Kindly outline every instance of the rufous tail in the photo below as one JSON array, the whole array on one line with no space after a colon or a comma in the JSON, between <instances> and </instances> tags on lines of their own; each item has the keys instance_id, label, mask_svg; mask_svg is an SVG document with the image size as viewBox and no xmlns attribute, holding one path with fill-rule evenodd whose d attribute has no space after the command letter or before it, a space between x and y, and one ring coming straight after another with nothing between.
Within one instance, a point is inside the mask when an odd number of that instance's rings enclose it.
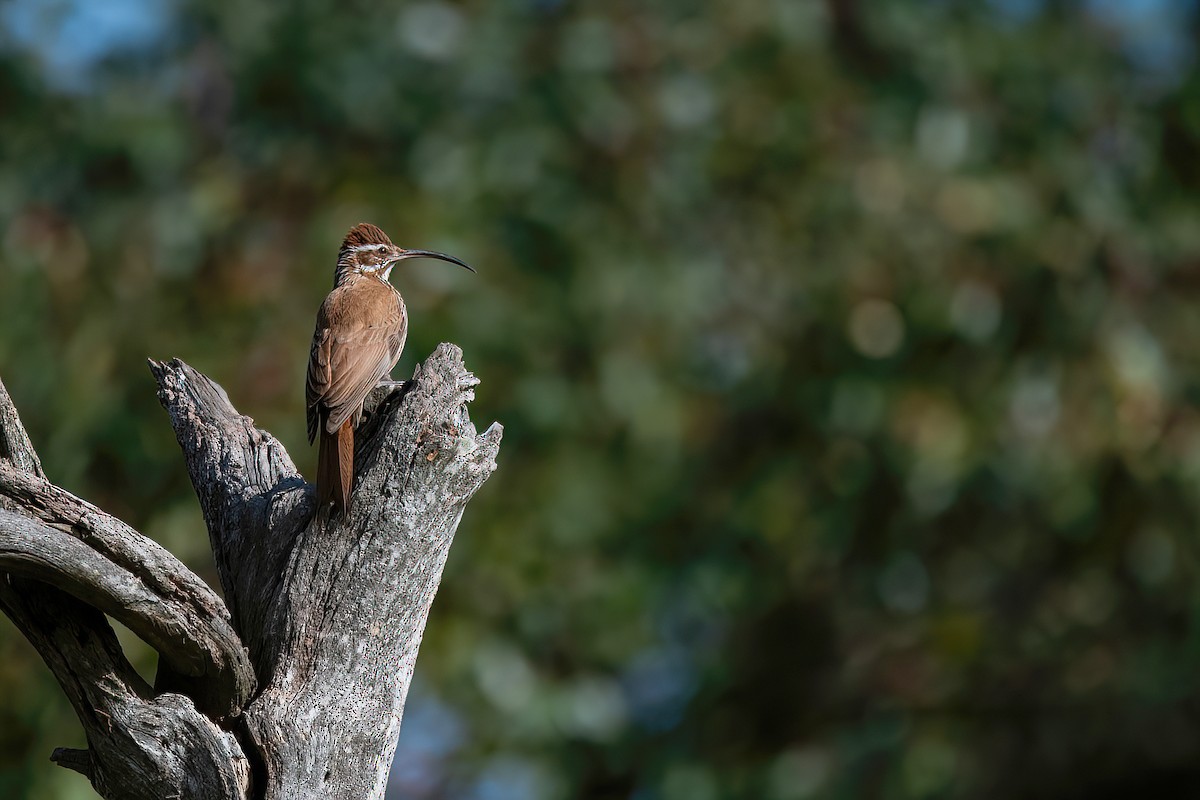
<instances>
[{"instance_id":1,"label":"rufous tail","mask_svg":"<svg viewBox=\"0 0 1200 800\"><path fill-rule=\"evenodd\" d=\"M322 424L319 445L317 480L317 495L318 507L322 508L332 501L335 512L345 513L349 511L354 468L354 436L351 421L347 420L335 433L328 433Z\"/></svg>"}]
</instances>

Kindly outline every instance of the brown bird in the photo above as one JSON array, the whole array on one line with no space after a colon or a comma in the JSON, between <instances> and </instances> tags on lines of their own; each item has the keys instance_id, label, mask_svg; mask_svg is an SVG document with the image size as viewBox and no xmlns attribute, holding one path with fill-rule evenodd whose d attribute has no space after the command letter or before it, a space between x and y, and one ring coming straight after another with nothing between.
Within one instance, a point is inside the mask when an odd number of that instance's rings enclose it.
<instances>
[{"instance_id":1,"label":"brown bird","mask_svg":"<svg viewBox=\"0 0 1200 800\"><path fill-rule=\"evenodd\" d=\"M436 258L456 264L474 272L470 266L455 257L424 250L404 249L392 243L386 234L374 225L362 223L350 229L341 246L335 271L334 287L318 310L306 381L307 429L310 445L320 431L317 477L317 497L319 509L332 501L335 511L349 512L354 466L354 431L361 419L364 401L370 391L389 375L401 355L407 332L407 313L401 294L387 281L392 268L400 260L422 257Z\"/></svg>"}]
</instances>

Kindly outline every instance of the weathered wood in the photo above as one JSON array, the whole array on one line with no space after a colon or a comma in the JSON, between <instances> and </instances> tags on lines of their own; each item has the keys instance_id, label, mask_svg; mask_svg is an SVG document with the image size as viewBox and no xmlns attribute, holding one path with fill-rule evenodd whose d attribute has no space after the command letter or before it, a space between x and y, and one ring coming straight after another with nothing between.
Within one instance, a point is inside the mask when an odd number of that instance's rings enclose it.
<instances>
[{"instance_id":1,"label":"weathered wood","mask_svg":"<svg viewBox=\"0 0 1200 800\"><path fill-rule=\"evenodd\" d=\"M351 800L382 797L420 640L455 530L468 500L494 470L502 429L495 424L478 436L465 411L478 381L464 369L459 348L442 344L417 372L404 393L381 389L368 401L368 418L358 433L354 510L344 518L316 512L313 492L278 442L235 411L221 387L180 361L150 363L202 508L225 596L225 605L166 551L120 522L47 482L1 384L0 390L0 531L0 570L7 571L0 602L54 671L88 732L89 751L56 750L55 762L86 774L104 797L323 798ZM157 685L151 690L129 669L100 610L120 619L162 653Z\"/></svg>"},{"instance_id":2,"label":"weathered wood","mask_svg":"<svg viewBox=\"0 0 1200 800\"><path fill-rule=\"evenodd\" d=\"M0 583L0 605L42 656L58 680L83 725L89 747L86 762L77 750L69 761L73 769L83 769L97 792L110 800L159 800L170 797L210 800L240 800L248 796L249 765L233 735L196 709L190 697L173 693L155 694L126 661L111 628L99 611L61 591L35 582L7 576Z\"/></svg>"},{"instance_id":3,"label":"weathered wood","mask_svg":"<svg viewBox=\"0 0 1200 800\"><path fill-rule=\"evenodd\" d=\"M0 381L0 461L5 461L18 470L40 478L45 478L40 461L26 431L21 423L16 409L2 381Z\"/></svg>"},{"instance_id":4,"label":"weathered wood","mask_svg":"<svg viewBox=\"0 0 1200 800\"><path fill-rule=\"evenodd\" d=\"M0 496L22 510L18 513L0 511L0 569L56 586L112 616L158 650L165 666L174 674L170 682L173 687L187 687L200 708L218 718L237 714L249 699L255 683L247 653L231 625L227 609L213 591L164 548L113 517L48 482L0 463Z\"/></svg>"},{"instance_id":5,"label":"weathered wood","mask_svg":"<svg viewBox=\"0 0 1200 800\"><path fill-rule=\"evenodd\" d=\"M244 651L228 624L228 614L217 595L164 550L124 524L45 481L42 469L9 395L0 382L0 606L42 656L74 708L88 739L89 751L56 749L53 761L87 776L97 790L109 800L145 800L168 797L242 800L248 793L250 766L234 736L197 709L193 697L203 698L214 717L231 715L247 698L253 679ZM164 652L161 670L189 688L192 697L152 690L128 663L100 607L125 621Z\"/></svg>"}]
</instances>

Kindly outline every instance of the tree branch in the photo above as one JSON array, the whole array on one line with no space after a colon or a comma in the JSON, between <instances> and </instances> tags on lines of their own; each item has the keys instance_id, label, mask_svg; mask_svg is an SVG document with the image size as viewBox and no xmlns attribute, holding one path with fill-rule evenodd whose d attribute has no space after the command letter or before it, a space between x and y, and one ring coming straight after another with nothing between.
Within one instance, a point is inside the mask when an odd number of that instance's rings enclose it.
<instances>
[{"instance_id":1,"label":"tree branch","mask_svg":"<svg viewBox=\"0 0 1200 800\"><path fill-rule=\"evenodd\" d=\"M45 477L40 461L19 418L17 411L2 381L0 381L0 461L7 461L15 468L25 473L41 478Z\"/></svg>"},{"instance_id":2,"label":"tree branch","mask_svg":"<svg viewBox=\"0 0 1200 800\"><path fill-rule=\"evenodd\" d=\"M238 414L221 387L177 358L169 362L148 362L157 383L159 400L169 415L203 513L227 606L256 666L261 662L262 637L245 634L262 629L265 608L258 600L276 594L290 541L316 510L313 492L295 467L283 446L270 434L255 427L252 419Z\"/></svg>"},{"instance_id":3,"label":"tree branch","mask_svg":"<svg viewBox=\"0 0 1200 800\"><path fill-rule=\"evenodd\" d=\"M211 798L215 800L239 800L247 795L249 766L235 738L196 710L189 698L175 693L156 696L126 660L111 628L98 611L58 590L7 576L0 584L0 604L36 648L56 676L84 728L90 749L86 773L96 790L105 797L133 800L160 800L165 797ZM84 763L76 750L68 765L78 770Z\"/></svg>"},{"instance_id":4,"label":"tree branch","mask_svg":"<svg viewBox=\"0 0 1200 800\"><path fill-rule=\"evenodd\" d=\"M244 653L231 630L219 599L165 550L108 515L44 481L40 464L7 392L0 383L0 570L0 606L46 661L75 710L87 736L90 751L56 749L54 761L86 775L102 796L135 800L169 797L243 799L249 786L249 765L235 738L197 710L191 698L172 693L156 694L128 663L104 614L83 599L113 612L161 648L164 660L196 679L184 679L196 693L228 713L244 702L253 684Z\"/></svg>"},{"instance_id":5,"label":"tree branch","mask_svg":"<svg viewBox=\"0 0 1200 800\"><path fill-rule=\"evenodd\" d=\"M249 698L255 681L246 653L228 620L228 614L218 598L166 550L115 520L94 510L79 514L87 504L56 487L0 464L0 494L39 514L42 519L0 509L0 570L55 586L118 620L156 649L172 672L172 687L187 689L204 711L219 717L235 715Z\"/></svg>"}]
</instances>

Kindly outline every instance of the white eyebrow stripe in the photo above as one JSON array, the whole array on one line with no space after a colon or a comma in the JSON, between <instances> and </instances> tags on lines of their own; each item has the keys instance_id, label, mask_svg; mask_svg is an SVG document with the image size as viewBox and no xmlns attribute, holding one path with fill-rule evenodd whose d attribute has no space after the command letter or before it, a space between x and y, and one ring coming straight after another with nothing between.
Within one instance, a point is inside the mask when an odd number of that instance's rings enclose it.
<instances>
[{"instance_id":1,"label":"white eyebrow stripe","mask_svg":"<svg viewBox=\"0 0 1200 800\"><path fill-rule=\"evenodd\" d=\"M383 248L387 248L388 244L365 244L352 247L347 250L350 252L361 252L369 250L377 250Z\"/></svg>"}]
</instances>

